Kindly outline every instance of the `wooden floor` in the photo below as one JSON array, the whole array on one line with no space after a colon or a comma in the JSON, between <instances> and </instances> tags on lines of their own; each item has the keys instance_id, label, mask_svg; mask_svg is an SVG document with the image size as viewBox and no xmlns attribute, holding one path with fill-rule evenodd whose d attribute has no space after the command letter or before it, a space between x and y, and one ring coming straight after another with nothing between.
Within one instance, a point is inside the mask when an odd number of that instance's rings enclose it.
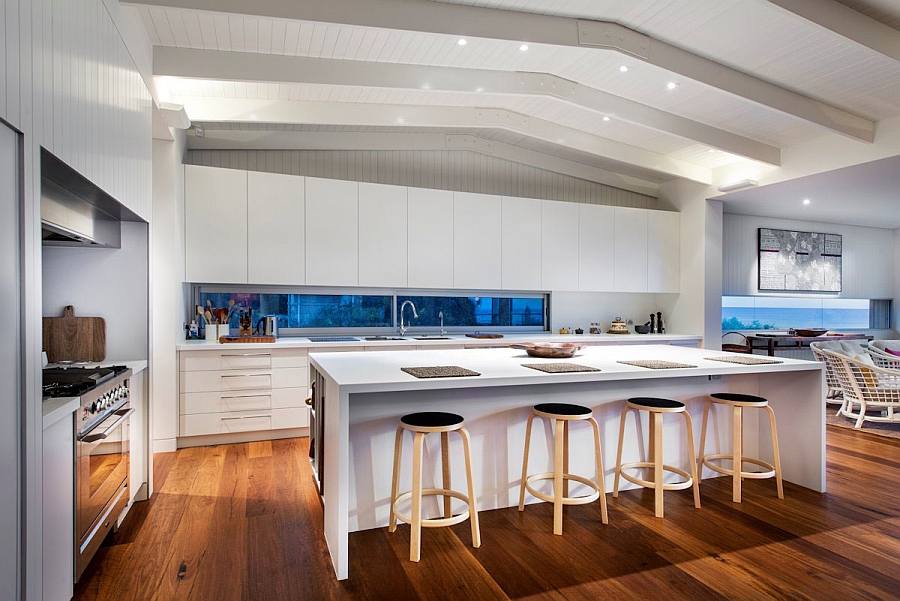
<instances>
[{"instance_id":1,"label":"wooden floor","mask_svg":"<svg viewBox=\"0 0 900 601\"><path fill-rule=\"evenodd\" d=\"M468 522L446 529L424 529L421 563L408 562L409 527L402 526L392 535L385 529L350 534L350 581L335 581L322 531L322 510L313 488L304 439L186 449L156 456L157 493L151 501L135 506L120 531L106 542L76 588L76 599L120 601L162 599L228 600L337 599L764 599L900 599L900 441L828 427L828 494L822 495L785 483L785 501L776 499L774 481L745 481L744 504L732 504L730 480L706 481L701 485L703 509L694 510L689 490L666 493L666 519L654 519L651 491L628 491L609 501L609 526L601 525L598 503L566 509L563 537L552 535L552 506L544 504L481 513L482 547L472 550Z\"/></svg>"}]
</instances>

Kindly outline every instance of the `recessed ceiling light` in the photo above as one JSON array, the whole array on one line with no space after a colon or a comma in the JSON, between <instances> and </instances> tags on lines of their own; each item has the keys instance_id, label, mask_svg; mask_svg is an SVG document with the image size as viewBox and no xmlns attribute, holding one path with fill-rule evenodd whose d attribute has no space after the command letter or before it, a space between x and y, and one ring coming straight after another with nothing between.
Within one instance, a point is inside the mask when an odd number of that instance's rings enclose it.
<instances>
[{"instance_id":1,"label":"recessed ceiling light","mask_svg":"<svg viewBox=\"0 0 900 601\"><path fill-rule=\"evenodd\" d=\"M523 52L527 51L529 48L527 44L522 44L521 46L520 44L519 50Z\"/></svg>"},{"instance_id":2,"label":"recessed ceiling light","mask_svg":"<svg viewBox=\"0 0 900 601\"><path fill-rule=\"evenodd\" d=\"M403 124L405 121L406 120L402 117L398 117L397 119L397 123L399 124Z\"/></svg>"},{"instance_id":3,"label":"recessed ceiling light","mask_svg":"<svg viewBox=\"0 0 900 601\"><path fill-rule=\"evenodd\" d=\"M474 90L477 92L483 92L484 90L484 88L482 87L478 87Z\"/></svg>"},{"instance_id":4,"label":"recessed ceiling light","mask_svg":"<svg viewBox=\"0 0 900 601\"><path fill-rule=\"evenodd\" d=\"M458 45L460 46L464 46L467 44L467 40L464 38L460 38L457 42Z\"/></svg>"},{"instance_id":5,"label":"recessed ceiling light","mask_svg":"<svg viewBox=\"0 0 900 601\"><path fill-rule=\"evenodd\" d=\"M431 89L431 88L430 84L426 83L423 83L421 87L422 89L427 90Z\"/></svg>"},{"instance_id":6,"label":"recessed ceiling light","mask_svg":"<svg viewBox=\"0 0 900 601\"><path fill-rule=\"evenodd\" d=\"M628 71L629 70L627 66L625 65L621 65L619 68L620 72L622 72L624 73Z\"/></svg>"},{"instance_id":7,"label":"recessed ceiling light","mask_svg":"<svg viewBox=\"0 0 900 601\"><path fill-rule=\"evenodd\" d=\"M674 90L679 84L678 84L675 82L669 82L666 87L670 90Z\"/></svg>"},{"instance_id":8,"label":"recessed ceiling light","mask_svg":"<svg viewBox=\"0 0 900 601\"><path fill-rule=\"evenodd\" d=\"M711 148L709 149L708 150L709 153L714 153L715 151L716 150Z\"/></svg>"},{"instance_id":9,"label":"recessed ceiling light","mask_svg":"<svg viewBox=\"0 0 900 601\"><path fill-rule=\"evenodd\" d=\"M604 116L603 119L604 122L606 122L610 121L610 117L606 116Z\"/></svg>"},{"instance_id":10,"label":"recessed ceiling light","mask_svg":"<svg viewBox=\"0 0 900 601\"><path fill-rule=\"evenodd\" d=\"M811 200L807 198L808 199L803 199L802 204L805 205L809 205L811 202Z\"/></svg>"}]
</instances>

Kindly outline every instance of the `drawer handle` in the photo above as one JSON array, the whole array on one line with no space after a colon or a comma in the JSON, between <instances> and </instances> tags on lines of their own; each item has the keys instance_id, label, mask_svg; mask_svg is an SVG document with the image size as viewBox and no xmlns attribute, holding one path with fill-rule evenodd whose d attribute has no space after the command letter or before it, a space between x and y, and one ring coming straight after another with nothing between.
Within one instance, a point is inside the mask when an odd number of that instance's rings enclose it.
<instances>
[{"instance_id":1,"label":"drawer handle","mask_svg":"<svg viewBox=\"0 0 900 601\"><path fill-rule=\"evenodd\" d=\"M221 357L271 357L271 353L230 353L228 354L222 354Z\"/></svg>"},{"instance_id":2,"label":"drawer handle","mask_svg":"<svg viewBox=\"0 0 900 601\"><path fill-rule=\"evenodd\" d=\"M271 414L263 414L261 415L235 416L233 417L224 417L220 418L222 421L231 420L254 419L261 418L271 418Z\"/></svg>"},{"instance_id":3,"label":"drawer handle","mask_svg":"<svg viewBox=\"0 0 900 601\"><path fill-rule=\"evenodd\" d=\"M259 394L257 395L240 395L222 396L221 399L253 399L266 398L272 396L268 394Z\"/></svg>"},{"instance_id":4,"label":"drawer handle","mask_svg":"<svg viewBox=\"0 0 900 601\"><path fill-rule=\"evenodd\" d=\"M256 378L260 377L271 376L271 373L267 372L266 373L252 374L227 375L221 375L221 378Z\"/></svg>"},{"instance_id":5,"label":"drawer handle","mask_svg":"<svg viewBox=\"0 0 900 601\"><path fill-rule=\"evenodd\" d=\"M313 403L313 401L312 397L305 399L305 401L304 401L306 405L312 407Z\"/></svg>"}]
</instances>

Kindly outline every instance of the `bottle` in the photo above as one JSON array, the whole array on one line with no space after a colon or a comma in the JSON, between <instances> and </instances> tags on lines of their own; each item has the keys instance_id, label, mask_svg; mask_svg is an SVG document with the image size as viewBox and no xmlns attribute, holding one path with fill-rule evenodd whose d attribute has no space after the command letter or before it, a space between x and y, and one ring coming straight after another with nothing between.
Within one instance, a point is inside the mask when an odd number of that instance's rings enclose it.
<instances>
[{"instance_id":1,"label":"bottle","mask_svg":"<svg viewBox=\"0 0 900 601\"><path fill-rule=\"evenodd\" d=\"M196 320L192 320L189 326L189 338L193 339L195 338L199 338L199 327Z\"/></svg>"}]
</instances>

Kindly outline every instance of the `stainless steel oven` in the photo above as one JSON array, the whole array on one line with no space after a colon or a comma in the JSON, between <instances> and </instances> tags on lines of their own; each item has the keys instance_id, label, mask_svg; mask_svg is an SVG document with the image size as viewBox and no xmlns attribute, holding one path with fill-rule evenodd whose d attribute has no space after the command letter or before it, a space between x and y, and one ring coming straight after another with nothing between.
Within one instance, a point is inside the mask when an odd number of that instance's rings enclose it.
<instances>
[{"instance_id":1,"label":"stainless steel oven","mask_svg":"<svg viewBox=\"0 0 900 601\"><path fill-rule=\"evenodd\" d=\"M106 536L116 525L116 521L129 500L130 494L129 480L130 462L130 417L135 411L130 405L125 374L97 389L97 400L87 401L82 397L81 419L76 419L75 448L75 529L76 552L75 581L79 579L85 568Z\"/></svg>"}]
</instances>

